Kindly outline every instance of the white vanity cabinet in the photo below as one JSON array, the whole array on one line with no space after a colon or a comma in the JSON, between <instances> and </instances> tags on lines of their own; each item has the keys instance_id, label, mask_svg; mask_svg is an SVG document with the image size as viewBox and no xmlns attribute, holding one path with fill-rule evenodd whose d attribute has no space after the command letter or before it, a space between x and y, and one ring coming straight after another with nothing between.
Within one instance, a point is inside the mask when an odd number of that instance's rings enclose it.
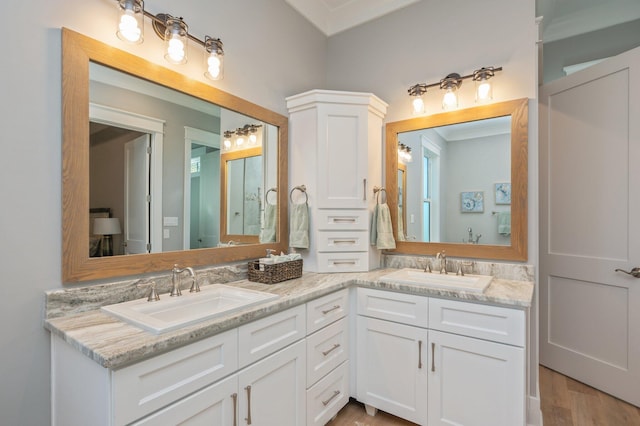
<instances>
[{"instance_id":1,"label":"white vanity cabinet","mask_svg":"<svg viewBox=\"0 0 640 426\"><path fill-rule=\"evenodd\" d=\"M306 397L307 411L306 426L320 426L326 424L349 400L349 312L349 290L343 289L307 303L307 327L308 335L306 340L307 350L307 386Z\"/></svg>"},{"instance_id":2,"label":"white vanity cabinet","mask_svg":"<svg viewBox=\"0 0 640 426\"><path fill-rule=\"evenodd\" d=\"M358 319L357 332L357 399L366 405L371 414L380 409L422 425L514 426L525 425L525 312L520 310L459 301L409 295L387 291L359 288L357 292Z\"/></svg>"},{"instance_id":3,"label":"white vanity cabinet","mask_svg":"<svg viewBox=\"0 0 640 426\"><path fill-rule=\"evenodd\" d=\"M304 93L288 97L290 145L290 181L294 185L306 184L310 210L310 250L302 250L305 270L317 272L344 272L365 271L378 267L379 255L369 245L370 212L374 204L373 187L382 184L382 142L383 120L388 105L371 93L364 93L322 90L313 90Z\"/></svg>"}]
</instances>

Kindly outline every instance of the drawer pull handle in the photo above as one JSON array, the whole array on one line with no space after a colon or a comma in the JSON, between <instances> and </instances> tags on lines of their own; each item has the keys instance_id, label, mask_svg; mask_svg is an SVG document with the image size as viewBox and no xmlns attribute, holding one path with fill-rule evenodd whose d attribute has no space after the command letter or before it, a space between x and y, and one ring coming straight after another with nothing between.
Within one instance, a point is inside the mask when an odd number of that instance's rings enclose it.
<instances>
[{"instance_id":1,"label":"drawer pull handle","mask_svg":"<svg viewBox=\"0 0 640 426\"><path fill-rule=\"evenodd\" d=\"M333 218L332 221L333 223L337 223L339 224L344 223L348 223L353 224L351 223L356 223L356 219L354 218Z\"/></svg>"},{"instance_id":2,"label":"drawer pull handle","mask_svg":"<svg viewBox=\"0 0 640 426\"><path fill-rule=\"evenodd\" d=\"M233 426L237 426L237 393L233 393L231 396L231 397L233 401Z\"/></svg>"},{"instance_id":3,"label":"drawer pull handle","mask_svg":"<svg viewBox=\"0 0 640 426\"><path fill-rule=\"evenodd\" d=\"M355 265L356 263L356 261L352 261L354 260L350 261L333 261L332 264L335 265Z\"/></svg>"},{"instance_id":4,"label":"drawer pull handle","mask_svg":"<svg viewBox=\"0 0 640 426\"><path fill-rule=\"evenodd\" d=\"M419 340L418 344L419 348L418 361L418 368L421 369L422 367L422 340Z\"/></svg>"},{"instance_id":5,"label":"drawer pull handle","mask_svg":"<svg viewBox=\"0 0 640 426\"><path fill-rule=\"evenodd\" d=\"M247 425L251 425L252 424L251 415L251 387L249 384L245 389L247 393L247 416L245 419L247 423Z\"/></svg>"},{"instance_id":6,"label":"drawer pull handle","mask_svg":"<svg viewBox=\"0 0 640 426\"><path fill-rule=\"evenodd\" d=\"M366 201L367 199L367 180L365 177L363 180L363 201Z\"/></svg>"},{"instance_id":7,"label":"drawer pull handle","mask_svg":"<svg viewBox=\"0 0 640 426\"><path fill-rule=\"evenodd\" d=\"M339 305L334 305L332 308L325 310L322 311L322 314L325 315L335 310L340 309L341 306Z\"/></svg>"},{"instance_id":8,"label":"drawer pull handle","mask_svg":"<svg viewBox=\"0 0 640 426\"><path fill-rule=\"evenodd\" d=\"M338 349L341 345L337 343L333 345L333 347L327 350L322 352L323 356L327 356L330 353L336 349Z\"/></svg>"},{"instance_id":9,"label":"drawer pull handle","mask_svg":"<svg viewBox=\"0 0 640 426\"><path fill-rule=\"evenodd\" d=\"M333 243L336 245L344 244L348 244L355 245L356 244L356 240L354 239L350 239L352 240L333 240Z\"/></svg>"},{"instance_id":10,"label":"drawer pull handle","mask_svg":"<svg viewBox=\"0 0 640 426\"><path fill-rule=\"evenodd\" d=\"M328 400L322 401L323 406L327 406L331 401L339 395L340 395L340 391L336 390L335 390L332 395L332 396L327 399Z\"/></svg>"},{"instance_id":11,"label":"drawer pull handle","mask_svg":"<svg viewBox=\"0 0 640 426\"><path fill-rule=\"evenodd\" d=\"M435 343L432 342L431 344L432 354L432 360L431 371L434 372L435 372Z\"/></svg>"}]
</instances>

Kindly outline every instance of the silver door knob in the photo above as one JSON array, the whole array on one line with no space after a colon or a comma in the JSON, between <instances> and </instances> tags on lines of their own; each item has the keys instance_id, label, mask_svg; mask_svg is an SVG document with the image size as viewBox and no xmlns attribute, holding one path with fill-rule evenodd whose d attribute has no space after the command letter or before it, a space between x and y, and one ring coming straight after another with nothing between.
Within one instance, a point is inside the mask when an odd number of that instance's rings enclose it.
<instances>
[{"instance_id":1,"label":"silver door knob","mask_svg":"<svg viewBox=\"0 0 640 426\"><path fill-rule=\"evenodd\" d=\"M640 267L635 267L630 270L631 271L626 271L622 269L615 269L616 272L622 272L626 274L630 275L636 278L640 278Z\"/></svg>"}]
</instances>

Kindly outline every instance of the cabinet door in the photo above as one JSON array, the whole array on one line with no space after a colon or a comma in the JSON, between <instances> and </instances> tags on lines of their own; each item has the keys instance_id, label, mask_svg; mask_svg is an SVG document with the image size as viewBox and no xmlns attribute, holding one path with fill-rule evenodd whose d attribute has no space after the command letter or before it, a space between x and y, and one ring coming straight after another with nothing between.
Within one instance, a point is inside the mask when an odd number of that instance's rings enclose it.
<instances>
[{"instance_id":1,"label":"cabinet door","mask_svg":"<svg viewBox=\"0 0 640 426\"><path fill-rule=\"evenodd\" d=\"M320 104L318 108L318 143L317 147L318 175L317 179L318 191L317 207L322 208L366 208L368 155L368 122L367 109L361 106L330 104Z\"/></svg>"},{"instance_id":2,"label":"cabinet door","mask_svg":"<svg viewBox=\"0 0 640 426\"><path fill-rule=\"evenodd\" d=\"M427 346L428 330L367 317L357 316L357 398L360 402L419 424L426 424L427 412L427 379L428 357Z\"/></svg>"},{"instance_id":3,"label":"cabinet door","mask_svg":"<svg viewBox=\"0 0 640 426\"><path fill-rule=\"evenodd\" d=\"M239 425L263 425L296 426L305 424L306 418L305 386L306 370L305 341L302 340L248 367L239 373Z\"/></svg>"},{"instance_id":4,"label":"cabinet door","mask_svg":"<svg viewBox=\"0 0 640 426\"><path fill-rule=\"evenodd\" d=\"M215 425L226 426L237 425L237 396L238 377L234 375L193 394L168 407L132 424L136 426L161 426L165 425L206 426Z\"/></svg>"},{"instance_id":5,"label":"cabinet door","mask_svg":"<svg viewBox=\"0 0 640 426\"><path fill-rule=\"evenodd\" d=\"M429 399L429 425L492 426L520 426L525 424L525 382L524 349L508 345L431 330L429 334L429 351L432 358L429 367L428 391Z\"/></svg>"}]
</instances>

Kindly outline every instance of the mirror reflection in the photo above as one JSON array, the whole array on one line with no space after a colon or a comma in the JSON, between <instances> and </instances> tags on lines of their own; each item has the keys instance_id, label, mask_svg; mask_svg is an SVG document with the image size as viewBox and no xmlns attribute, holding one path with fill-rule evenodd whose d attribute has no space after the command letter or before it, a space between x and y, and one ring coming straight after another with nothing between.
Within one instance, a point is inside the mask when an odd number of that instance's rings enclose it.
<instances>
[{"instance_id":1,"label":"mirror reflection","mask_svg":"<svg viewBox=\"0 0 640 426\"><path fill-rule=\"evenodd\" d=\"M262 242L259 237L265 229L265 195L268 188L277 187L278 129L272 125L96 63L91 62L89 70L90 80L90 174L89 178L90 208L90 257L162 252L265 242L274 242L277 229L269 230L274 239ZM106 216L121 225L108 236L96 231L96 221L101 216Z\"/></svg>"},{"instance_id":2,"label":"mirror reflection","mask_svg":"<svg viewBox=\"0 0 640 426\"><path fill-rule=\"evenodd\" d=\"M397 238L401 241L462 243L469 244L511 245L511 220L510 196L511 178L511 115L398 133L398 217Z\"/></svg>"},{"instance_id":3,"label":"mirror reflection","mask_svg":"<svg viewBox=\"0 0 640 426\"><path fill-rule=\"evenodd\" d=\"M433 255L445 249L447 256L527 261L528 102L525 98L386 123L385 182L398 253L425 255Z\"/></svg>"}]
</instances>

